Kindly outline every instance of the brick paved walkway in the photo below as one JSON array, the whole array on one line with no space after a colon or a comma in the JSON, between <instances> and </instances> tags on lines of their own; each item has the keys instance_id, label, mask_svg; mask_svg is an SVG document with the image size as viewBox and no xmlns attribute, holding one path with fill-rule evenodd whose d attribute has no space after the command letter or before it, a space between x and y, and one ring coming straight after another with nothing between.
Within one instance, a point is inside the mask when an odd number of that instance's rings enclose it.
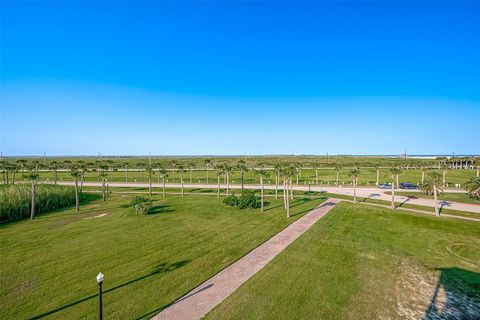
<instances>
[{"instance_id":1,"label":"brick paved walkway","mask_svg":"<svg viewBox=\"0 0 480 320\"><path fill-rule=\"evenodd\" d=\"M181 320L200 319L230 295L240 286L260 270L322 217L341 200L329 199L322 204L293 223L242 258L220 272L175 302L170 306L154 317L153 319L158 320L170 319L171 320Z\"/></svg>"}]
</instances>

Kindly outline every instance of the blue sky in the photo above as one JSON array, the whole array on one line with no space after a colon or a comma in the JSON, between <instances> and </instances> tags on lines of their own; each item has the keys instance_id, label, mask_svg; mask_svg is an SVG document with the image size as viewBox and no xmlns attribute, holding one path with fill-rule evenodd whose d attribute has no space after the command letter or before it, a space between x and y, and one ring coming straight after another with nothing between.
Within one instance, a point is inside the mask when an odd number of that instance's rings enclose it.
<instances>
[{"instance_id":1,"label":"blue sky","mask_svg":"<svg viewBox=\"0 0 480 320\"><path fill-rule=\"evenodd\" d=\"M472 2L222 2L3 2L1 6L0 107L0 149L6 155L66 154L201 154L397 154L406 150L411 154L479 153L480 103L480 3Z\"/></svg>"}]
</instances>

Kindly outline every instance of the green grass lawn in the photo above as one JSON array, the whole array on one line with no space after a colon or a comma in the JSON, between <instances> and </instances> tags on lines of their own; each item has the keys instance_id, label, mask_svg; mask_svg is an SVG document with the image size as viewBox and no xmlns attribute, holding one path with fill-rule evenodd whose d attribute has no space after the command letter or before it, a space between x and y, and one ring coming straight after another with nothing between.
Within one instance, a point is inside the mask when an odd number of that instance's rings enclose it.
<instances>
[{"instance_id":1,"label":"green grass lawn","mask_svg":"<svg viewBox=\"0 0 480 320\"><path fill-rule=\"evenodd\" d=\"M152 214L144 216L136 215L128 205L131 195L113 194L107 202L93 199L76 213L71 208L41 215L32 221L26 220L0 225L0 319L44 317L60 319L96 318L98 301L95 277L100 271L105 274L104 289L104 313L106 318L115 319L147 318L241 257L319 204L323 199L297 199L293 201L292 218L287 219L280 200L269 199L269 203L264 213L251 209L240 210L228 207L215 197L195 196L180 197L174 195L163 200L159 194L151 197L156 200Z\"/></svg>"},{"instance_id":2,"label":"green grass lawn","mask_svg":"<svg viewBox=\"0 0 480 320\"><path fill-rule=\"evenodd\" d=\"M480 204L480 200L469 196L467 193L443 193L445 194L441 194L438 198L439 200L452 201L453 201L476 204ZM397 192L396 190L395 195L404 196L423 198L433 199L433 196L426 195L422 193L416 192ZM391 191L388 191L384 193L391 195Z\"/></svg>"},{"instance_id":3,"label":"green grass lawn","mask_svg":"<svg viewBox=\"0 0 480 320\"><path fill-rule=\"evenodd\" d=\"M478 319L480 315L480 223L394 212L388 209L341 203L209 314L207 319L448 319L446 313L456 309L462 313L462 319ZM437 284L440 289L435 297L435 291Z\"/></svg>"}]
</instances>

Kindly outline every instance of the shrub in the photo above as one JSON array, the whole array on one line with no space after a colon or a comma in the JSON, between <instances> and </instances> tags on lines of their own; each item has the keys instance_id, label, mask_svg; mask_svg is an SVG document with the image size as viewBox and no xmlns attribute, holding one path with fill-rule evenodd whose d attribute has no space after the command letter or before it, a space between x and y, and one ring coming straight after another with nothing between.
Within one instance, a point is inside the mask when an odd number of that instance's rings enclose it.
<instances>
[{"instance_id":1,"label":"shrub","mask_svg":"<svg viewBox=\"0 0 480 320\"><path fill-rule=\"evenodd\" d=\"M147 214L152 207L154 202L150 199L146 197L140 196L135 196L131 201L131 205L134 207L137 214Z\"/></svg>"},{"instance_id":2,"label":"shrub","mask_svg":"<svg viewBox=\"0 0 480 320\"><path fill-rule=\"evenodd\" d=\"M223 203L229 206L233 206L231 207L237 206L238 203L238 199L236 195L235 194L231 194L233 195L230 195L225 198L224 197Z\"/></svg>"},{"instance_id":3,"label":"shrub","mask_svg":"<svg viewBox=\"0 0 480 320\"><path fill-rule=\"evenodd\" d=\"M17 184L13 185L0 185L0 222L6 222L20 219L30 217L31 199L31 184ZM36 187L35 214L38 214L56 209L67 207L75 204L75 192L73 187L69 186L65 186L44 184L38 184Z\"/></svg>"},{"instance_id":4,"label":"shrub","mask_svg":"<svg viewBox=\"0 0 480 320\"><path fill-rule=\"evenodd\" d=\"M238 202L238 206L240 209L249 208L257 208L261 207L260 200L257 196L256 197L254 191L248 190L244 190L241 195Z\"/></svg>"}]
</instances>

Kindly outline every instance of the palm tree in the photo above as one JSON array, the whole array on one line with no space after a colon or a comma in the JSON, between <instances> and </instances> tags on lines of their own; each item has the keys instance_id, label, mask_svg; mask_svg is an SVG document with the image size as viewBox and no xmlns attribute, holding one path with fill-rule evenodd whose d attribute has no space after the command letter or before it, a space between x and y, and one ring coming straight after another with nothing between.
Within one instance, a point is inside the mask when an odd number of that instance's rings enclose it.
<instances>
[{"instance_id":1,"label":"palm tree","mask_svg":"<svg viewBox=\"0 0 480 320\"><path fill-rule=\"evenodd\" d=\"M226 163L224 163L223 166L222 170L225 175L226 179L226 195L228 198L229 194L229 179L230 175L233 170L233 167Z\"/></svg>"},{"instance_id":2,"label":"palm tree","mask_svg":"<svg viewBox=\"0 0 480 320\"><path fill-rule=\"evenodd\" d=\"M80 193L83 194L83 185L85 178L85 173L88 172L88 168L87 164L83 161L79 161L79 163L77 166L77 167L80 171L80 179L81 177L80 184Z\"/></svg>"},{"instance_id":3,"label":"palm tree","mask_svg":"<svg viewBox=\"0 0 480 320\"><path fill-rule=\"evenodd\" d=\"M205 159L204 162L204 164L206 168L206 174L207 185L209 182L209 172L210 166L212 163L212 159Z\"/></svg>"},{"instance_id":4,"label":"palm tree","mask_svg":"<svg viewBox=\"0 0 480 320\"><path fill-rule=\"evenodd\" d=\"M378 162L374 164L374 167L376 171L376 185L379 185L379 178L380 168L381 164Z\"/></svg>"},{"instance_id":5,"label":"palm tree","mask_svg":"<svg viewBox=\"0 0 480 320\"><path fill-rule=\"evenodd\" d=\"M320 164L318 161L314 161L312 165L315 170L315 177L316 185L320 184L318 182L319 180L318 175L318 171Z\"/></svg>"},{"instance_id":6,"label":"palm tree","mask_svg":"<svg viewBox=\"0 0 480 320\"><path fill-rule=\"evenodd\" d=\"M237 162L236 169L239 170L240 174L241 184L241 189L243 193L244 187L244 175L245 173L248 169L247 165L245 160L242 159ZM228 190L227 188L227 192L228 194Z\"/></svg>"},{"instance_id":7,"label":"palm tree","mask_svg":"<svg viewBox=\"0 0 480 320\"><path fill-rule=\"evenodd\" d=\"M478 199L480 199L480 178L476 177L477 178L472 178L469 180L464 184L464 189L471 195L469 196L475 197Z\"/></svg>"},{"instance_id":8,"label":"palm tree","mask_svg":"<svg viewBox=\"0 0 480 320\"><path fill-rule=\"evenodd\" d=\"M303 166L301 162L298 162L294 164L294 165L296 172L295 171L296 175L296 183L298 186L299 182L299 177L301 177L301 171Z\"/></svg>"},{"instance_id":9,"label":"palm tree","mask_svg":"<svg viewBox=\"0 0 480 320\"><path fill-rule=\"evenodd\" d=\"M103 201L106 201L107 196L106 189L106 181L108 176L106 171L108 168L109 167L105 164L102 164L98 167L100 168L99 175L102 181L102 197Z\"/></svg>"},{"instance_id":10,"label":"palm tree","mask_svg":"<svg viewBox=\"0 0 480 320\"><path fill-rule=\"evenodd\" d=\"M78 179L81 178L82 174L80 170L77 167L73 166L70 169L70 174L73 178L74 183L75 195L75 201L76 199L75 205L75 209L77 213L79 210L79 203L78 184Z\"/></svg>"},{"instance_id":11,"label":"palm tree","mask_svg":"<svg viewBox=\"0 0 480 320\"><path fill-rule=\"evenodd\" d=\"M26 177L25 175L25 179L31 182L32 190L31 196L30 217L31 221L34 217L35 213L36 191L36 184L39 178L39 177L38 173L36 173L30 172Z\"/></svg>"},{"instance_id":12,"label":"palm tree","mask_svg":"<svg viewBox=\"0 0 480 320\"><path fill-rule=\"evenodd\" d=\"M342 168L343 167L341 163L335 163L334 166L334 168L336 172L336 185L339 186L339 173Z\"/></svg>"},{"instance_id":13,"label":"palm tree","mask_svg":"<svg viewBox=\"0 0 480 320\"><path fill-rule=\"evenodd\" d=\"M147 166L146 170L145 170L147 174L149 185L149 194L151 197L152 193L152 178L153 172L152 167L148 166Z\"/></svg>"},{"instance_id":14,"label":"palm tree","mask_svg":"<svg viewBox=\"0 0 480 320\"><path fill-rule=\"evenodd\" d=\"M395 184L397 180L398 182L398 176L401 172L401 169L397 167L392 167L390 168L390 172L391 176L390 177L392 181L392 185L391 188L392 192L391 207L393 210L395 207Z\"/></svg>"},{"instance_id":15,"label":"palm tree","mask_svg":"<svg viewBox=\"0 0 480 320\"><path fill-rule=\"evenodd\" d=\"M57 172L58 166L58 162L56 161L51 161L50 164L50 169L52 170L54 178L54 182L55 186L57 184L58 176Z\"/></svg>"},{"instance_id":16,"label":"palm tree","mask_svg":"<svg viewBox=\"0 0 480 320\"><path fill-rule=\"evenodd\" d=\"M420 190L424 193L428 195L433 195L434 197L435 213L436 217L440 215L438 205L438 194L443 192L442 187L442 176L437 172L430 172L427 179L424 183L420 185Z\"/></svg>"},{"instance_id":17,"label":"palm tree","mask_svg":"<svg viewBox=\"0 0 480 320\"><path fill-rule=\"evenodd\" d=\"M183 198L184 195L184 181L183 177L185 172L185 170L183 166L179 166L178 165L177 170L180 175L181 183L181 194Z\"/></svg>"},{"instance_id":18,"label":"palm tree","mask_svg":"<svg viewBox=\"0 0 480 320\"><path fill-rule=\"evenodd\" d=\"M444 165L442 169L442 181L443 187L446 187L446 177L448 170L448 165Z\"/></svg>"},{"instance_id":19,"label":"palm tree","mask_svg":"<svg viewBox=\"0 0 480 320\"><path fill-rule=\"evenodd\" d=\"M128 167L130 163L127 161L125 162L123 162L123 166L125 167L125 182L128 183Z\"/></svg>"},{"instance_id":20,"label":"palm tree","mask_svg":"<svg viewBox=\"0 0 480 320\"><path fill-rule=\"evenodd\" d=\"M20 159L15 162L20 165L20 169L22 173L22 181L24 178L24 170L26 163L27 165L27 160L23 159Z\"/></svg>"},{"instance_id":21,"label":"palm tree","mask_svg":"<svg viewBox=\"0 0 480 320\"><path fill-rule=\"evenodd\" d=\"M175 178L176 168L178 164L178 161L176 160L172 160L171 159L170 164L173 170L173 183L175 183Z\"/></svg>"},{"instance_id":22,"label":"palm tree","mask_svg":"<svg viewBox=\"0 0 480 320\"><path fill-rule=\"evenodd\" d=\"M421 172L421 184L423 184L425 180L425 173L428 169L428 167L424 165L423 164L420 168Z\"/></svg>"},{"instance_id":23,"label":"palm tree","mask_svg":"<svg viewBox=\"0 0 480 320\"><path fill-rule=\"evenodd\" d=\"M163 169L163 166L161 162L155 162L153 165L153 166L157 171L157 183L160 184L161 173L161 169Z\"/></svg>"},{"instance_id":24,"label":"palm tree","mask_svg":"<svg viewBox=\"0 0 480 320\"><path fill-rule=\"evenodd\" d=\"M261 210L263 213L264 209L264 179L268 177L269 175L268 171L267 171L262 168L257 170L256 169L256 174L258 175L260 179L261 195Z\"/></svg>"},{"instance_id":25,"label":"palm tree","mask_svg":"<svg viewBox=\"0 0 480 320\"><path fill-rule=\"evenodd\" d=\"M280 175L282 171L282 164L278 163L276 164L275 164L274 168L276 181L274 182L276 183L275 188L275 199L278 199L278 189L280 177Z\"/></svg>"},{"instance_id":26,"label":"palm tree","mask_svg":"<svg viewBox=\"0 0 480 320\"><path fill-rule=\"evenodd\" d=\"M217 177L217 197L220 197L220 179L223 174L224 174L223 170L223 166L219 165L216 165Z\"/></svg>"},{"instance_id":27,"label":"palm tree","mask_svg":"<svg viewBox=\"0 0 480 320\"><path fill-rule=\"evenodd\" d=\"M360 173L360 170L357 168L352 168L354 169L350 170L349 175L352 179L353 191L354 191L353 198L354 199L353 202L356 203L356 187L358 182L358 178Z\"/></svg>"},{"instance_id":28,"label":"palm tree","mask_svg":"<svg viewBox=\"0 0 480 320\"><path fill-rule=\"evenodd\" d=\"M144 170L146 166L146 163L142 162L139 162L138 161L137 166L140 170L141 174L141 181L144 182Z\"/></svg>"},{"instance_id":29,"label":"palm tree","mask_svg":"<svg viewBox=\"0 0 480 320\"><path fill-rule=\"evenodd\" d=\"M192 184L192 171L194 168L196 164L194 161L189 161L187 164L189 171L189 183Z\"/></svg>"},{"instance_id":30,"label":"palm tree","mask_svg":"<svg viewBox=\"0 0 480 320\"><path fill-rule=\"evenodd\" d=\"M163 190L163 198L167 197L166 196L165 185L165 181L168 176L167 170L165 168L161 167L159 167L159 176L163 177L162 178Z\"/></svg>"},{"instance_id":31,"label":"palm tree","mask_svg":"<svg viewBox=\"0 0 480 320\"><path fill-rule=\"evenodd\" d=\"M291 166L282 166L281 175L282 173L283 179L283 186L284 206L285 210L286 208L287 218L291 217L290 216L290 207L289 194L289 190L292 191L290 186L291 184L291 177L295 172L296 171L295 167Z\"/></svg>"}]
</instances>

